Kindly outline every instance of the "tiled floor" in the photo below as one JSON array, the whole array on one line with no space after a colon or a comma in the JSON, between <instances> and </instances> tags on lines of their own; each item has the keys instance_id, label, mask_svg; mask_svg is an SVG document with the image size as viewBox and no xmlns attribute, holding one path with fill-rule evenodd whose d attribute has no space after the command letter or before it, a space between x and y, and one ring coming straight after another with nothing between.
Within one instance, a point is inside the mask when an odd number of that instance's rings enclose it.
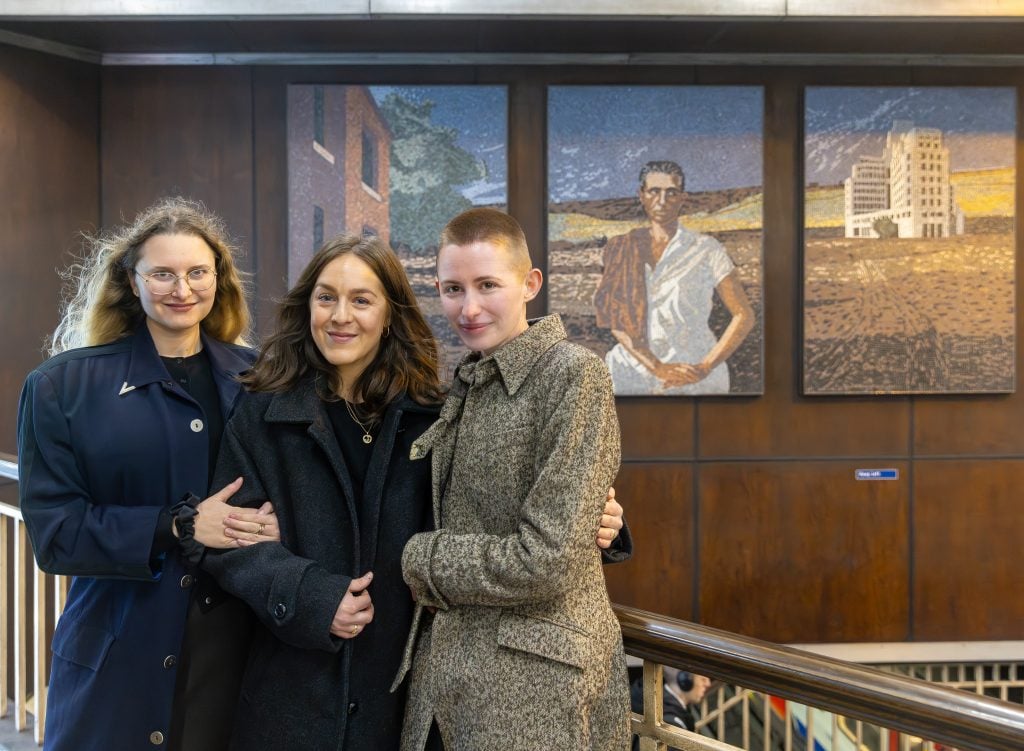
<instances>
[{"instance_id":1,"label":"tiled floor","mask_svg":"<svg viewBox=\"0 0 1024 751\"><path fill-rule=\"evenodd\" d=\"M40 747L36 745L32 733L31 728L19 733L15 729L12 713L9 713L8 717L0 719L0 751L38 751Z\"/></svg>"}]
</instances>

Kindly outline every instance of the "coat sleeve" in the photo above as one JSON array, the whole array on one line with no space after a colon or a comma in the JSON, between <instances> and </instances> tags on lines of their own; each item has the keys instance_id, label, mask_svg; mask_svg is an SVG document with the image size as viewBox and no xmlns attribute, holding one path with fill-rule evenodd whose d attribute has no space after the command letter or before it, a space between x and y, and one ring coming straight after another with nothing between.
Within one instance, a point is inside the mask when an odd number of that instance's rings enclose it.
<instances>
[{"instance_id":1,"label":"coat sleeve","mask_svg":"<svg viewBox=\"0 0 1024 751\"><path fill-rule=\"evenodd\" d=\"M70 426L52 381L46 373L35 371L27 378L21 394L18 416L19 483L20 505L38 565L49 574L153 580L161 568L162 558L150 558L161 505L124 505L93 497L80 467L71 439Z\"/></svg>"},{"instance_id":2,"label":"coat sleeve","mask_svg":"<svg viewBox=\"0 0 1024 751\"><path fill-rule=\"evenodd\" d=\"M623 519L623 526L618 535L615 539L610 547L606 549L602 549L602 563L618 563L627 561L631 559L633 552L633 542L631 532L625 519Z\"/></svg>"},{"instance_id":3,"label":"coat sleeve","mask_svg":"<svg viewBox=\"0 0 1024 751\"><path fill-rule=\"evenodd\" d=\"M610 377L604 365L595 357L588 356L561 369L556 379L547 386L547 416L539 435L535 480L521 508L517 529L512 535L456 534L444 529L413 536L403 552L403 575L420 603L437 607L470 604L504 607L558 598L575 584L567 574L574 558L598 555L595 540L606 493L618 470L620 453L619 432Z\"/></svg>"},{"instance_id":4,"label":"coat sleeve","mask_svg":"<svg viewBox=\"0 0 1024 751\"><path fill-rule=\"evenodd\" d=\"M224 433L213 487L220 487L240 475L244 478L242 488L229 500L233 505L250 506L269 500L274 504L282 535L282 542L266 542L240 548L207 551L201 566L215 577L222 588L246 602L261 621L278 639L300 648L337 651L344 641L330 634L331 622L351 581L350 577L329 572L316 561L298 556L289 549L294 526L291 522L290 497L268 498L254 454L259 454L251 444L260 430L239 429L239 421L245 419L244 406L229 422Z\"/></svg>"}]
</instances>

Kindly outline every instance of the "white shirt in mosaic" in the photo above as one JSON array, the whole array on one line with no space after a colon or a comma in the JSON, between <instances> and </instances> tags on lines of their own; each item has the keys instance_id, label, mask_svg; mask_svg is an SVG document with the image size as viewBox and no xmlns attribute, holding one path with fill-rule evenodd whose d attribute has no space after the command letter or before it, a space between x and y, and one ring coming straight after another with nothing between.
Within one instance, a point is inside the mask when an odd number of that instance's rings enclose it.
<instances>
[{"instance_id":1,"label":"white shirt in mosaic","mask_svg":"<svg viewBox=\"0 0 1024 751\"><path fill-rule=\"evenodd\" d=\"M690 231L680 225L655 267L646 266L647 303L648 307L647 332L650 351L662 362L696 364L704 358L717 341L708 324L713 304L713 292L718 285L735 267L722 245L711 236ZM729 376L726 363L722 362L700 382L670 389L663 388L662 382L621 345L615 345L606 356L606 362L612 375L617 395L680 394L684 395L726 393L729 389Z\"/></svg>"}]
</instances>

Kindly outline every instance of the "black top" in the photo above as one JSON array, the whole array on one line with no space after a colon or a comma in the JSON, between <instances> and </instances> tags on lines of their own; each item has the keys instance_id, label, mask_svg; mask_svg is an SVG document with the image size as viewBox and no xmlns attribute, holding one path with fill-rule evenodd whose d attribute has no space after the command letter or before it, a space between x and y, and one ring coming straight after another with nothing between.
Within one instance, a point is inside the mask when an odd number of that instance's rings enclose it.
<instances>
[{"instance_id":1,"label":"black top","mask_svg":"<svg viewBox=\"0 0 1024 751\"><path fill-rule=\"evenodd\" d=\"M219 396L213 376L211 364L205 350L187 357L160 357L169 374L200 406L204 414L204 426L208 433L208 480L212 480L224 427Z\"/></svg>"},{"instance_id":2,"label":"black top","mask_svg":"<svg viewBox=\"0 0 1024 751\"><path fill-rule=\"evenodd\" d=\"M207 485L212 481L224 426L220 405L220 400L208 355L205 350L189 357L164 357L160 358L172 378L200 405L204 418L204 429L208 431L208 460ZM155 533L152 555L156 556L171 549L178 544L172 530L172 520L169 508L181 498L170 498L160 516ZM219 489L209 488L214 491Z\"/></svg>"},{"instance_id":3,"label":"black top","mask_svg":"<svg viewBox=\"0 0 1024 751\"><path fill-rule=\"evenodd\" d=\"M375 443L364 443L363 438L365 432L350 415L344 400L324 402L324 404L353 485L354 500L358 509L362 504L363 488ZM379 434L379 426L376 422L372 424L357 411L356 414L375 440Z\"/></svg>"}]
</instances>

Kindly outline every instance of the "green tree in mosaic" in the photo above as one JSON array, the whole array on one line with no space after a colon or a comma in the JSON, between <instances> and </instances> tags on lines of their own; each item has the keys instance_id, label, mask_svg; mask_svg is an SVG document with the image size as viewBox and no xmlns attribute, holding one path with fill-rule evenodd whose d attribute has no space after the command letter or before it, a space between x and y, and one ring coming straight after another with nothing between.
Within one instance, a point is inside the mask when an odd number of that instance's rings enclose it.
<instances>
[{"instance_id":1,"label":"green tree in mosaic","mask_svg":"<svg viewBox=\"0 0 1024 751\"><path fill-rule=\"evenodd\" d=\"M436 245L439 232L450 218L471 206L471 202L454 188L486 177L486 167L481 160L458 145L456 129L432 123L431 116L434 105L432 101L412 102L395 93L389 93L379 107L393 135L391 144L389 186L391 240L394 245L404 243L415 249Z\"/></svg>"}]
</instances>

